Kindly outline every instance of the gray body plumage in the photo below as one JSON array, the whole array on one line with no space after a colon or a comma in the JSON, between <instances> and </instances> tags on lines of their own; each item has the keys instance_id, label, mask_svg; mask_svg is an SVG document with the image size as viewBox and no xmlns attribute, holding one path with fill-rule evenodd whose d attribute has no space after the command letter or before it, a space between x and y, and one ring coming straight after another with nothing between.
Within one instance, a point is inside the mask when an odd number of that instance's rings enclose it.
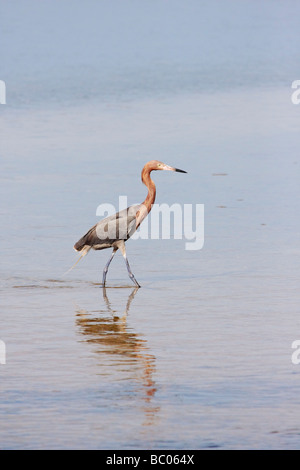
<instances>
[{"instance_id":1,"label":"gray body plumage","mask_svg":"<svg viewBox=\"0 0 300 470\"><path fill-rule=\"evenodd\" d=\"M90 250L88 249L100 250L113 247L121 240L125 241L129 239L136 230L137 226L136 221L136 214L140 211L142 204L138 204L130 207L110 216L109 216L95 224L74 246L75 251L82 251L83 249Z\"/></svg>"}]
</instances>

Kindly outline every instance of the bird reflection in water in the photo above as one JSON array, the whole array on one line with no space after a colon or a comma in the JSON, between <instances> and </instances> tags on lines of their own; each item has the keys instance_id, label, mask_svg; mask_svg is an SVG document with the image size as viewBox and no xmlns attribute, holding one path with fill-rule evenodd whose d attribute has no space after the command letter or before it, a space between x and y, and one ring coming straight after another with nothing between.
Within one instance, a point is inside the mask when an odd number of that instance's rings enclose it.
<instances>
[{"instance_id":1,"label":"bird reflection in water","mask_svg":"<svg viewBox=\"0 0 300 470\"><path fill-rule=\"evenodd\" d=\"M101 367L104 367L107 376L107 365L110 374L120 380L125 378L139 384L138 391L144 403L142 407L146 417L144 425L151 425L160 408L152 406L151 401L155 394L156 390L155 382L153 377L155 370L155 356L151 354L147 345L147 341L128 327L127 322L128 313L132 302L139 288L134 288L128 297L124 311L120 314L113 307L108 297L105 286L102 291L106 309L91 312L80 309L76 310L77 316L76 322L79 329L80 333L85 336L85 341L96 345L96 353L101 355ZM108 366L103 359L103 355L109 360Z\"/></svg>"}]
</instances>

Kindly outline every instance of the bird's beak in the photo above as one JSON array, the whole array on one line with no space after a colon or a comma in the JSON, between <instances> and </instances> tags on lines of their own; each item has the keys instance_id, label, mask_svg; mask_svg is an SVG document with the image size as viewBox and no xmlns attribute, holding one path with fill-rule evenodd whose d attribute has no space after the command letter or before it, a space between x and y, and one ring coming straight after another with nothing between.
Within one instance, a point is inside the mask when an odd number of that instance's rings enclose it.
<instances>
[{"instance_id":1,"label":"bird's beak","mask_svg":"<svg viewBox=\"0 0 300 470\"><path fill-rule=\"evenodd\" d=\"M166 165L165 164L162 168L163 170L167 170L176 172L187 173L186 171L176 168Z\"/></svg>"}]
</instances>

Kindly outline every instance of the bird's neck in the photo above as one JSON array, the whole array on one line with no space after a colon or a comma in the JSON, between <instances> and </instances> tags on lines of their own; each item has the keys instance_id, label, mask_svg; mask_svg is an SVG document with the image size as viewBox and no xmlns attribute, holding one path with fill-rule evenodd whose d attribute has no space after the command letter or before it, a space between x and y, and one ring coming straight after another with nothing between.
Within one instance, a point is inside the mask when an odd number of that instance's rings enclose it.
<instances>
[{"instance_id":1,"label":"bird's neck","mask_svg":"<svg viewBox=\"0 0 300 470\"><path fill-rule=\"evenodd\" d=\"M142 172L142 182L146 185L148 189L148 193L146 198L143 204L147 210L148 214L150 212L154 203L156 195L156 187L153 181L150 176L150 171L146 168L147 169L144 168Z\"/></svg>"}]
</instances>

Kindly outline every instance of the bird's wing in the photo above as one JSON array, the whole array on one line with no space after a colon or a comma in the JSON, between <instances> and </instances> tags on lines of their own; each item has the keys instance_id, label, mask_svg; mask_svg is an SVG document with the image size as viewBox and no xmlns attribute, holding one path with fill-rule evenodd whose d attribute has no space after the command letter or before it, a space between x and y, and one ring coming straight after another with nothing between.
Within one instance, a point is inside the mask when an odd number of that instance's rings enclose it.
<instances>
[{"instance_id":1,"label":"bird's wing","mask_svg":"<svg viewBox=\"0 0 300 470\"><path fill-rule=\"evenodd\" d=\"M96 249L106 248L112 245L115 241L122 240L126 240L136 231L136 215L142 205L135 205L127 208L100 221L89 230L74 246L75 250L80 251L86 246L89 246Z\"/></svg>"},{"instance_id":2,"label":"bird's wing","mask_svg":"<svg viewBox=\"0 0 300 470\"><path fill-rule=\"evenodd\" d=\"M127 208L119 212L100 221L96 226L96 232L99 239L107 241L126 240L135 232L136 228L136 215L140 208L140 205L135 205Z\"/></svg>"}]
</instances>

